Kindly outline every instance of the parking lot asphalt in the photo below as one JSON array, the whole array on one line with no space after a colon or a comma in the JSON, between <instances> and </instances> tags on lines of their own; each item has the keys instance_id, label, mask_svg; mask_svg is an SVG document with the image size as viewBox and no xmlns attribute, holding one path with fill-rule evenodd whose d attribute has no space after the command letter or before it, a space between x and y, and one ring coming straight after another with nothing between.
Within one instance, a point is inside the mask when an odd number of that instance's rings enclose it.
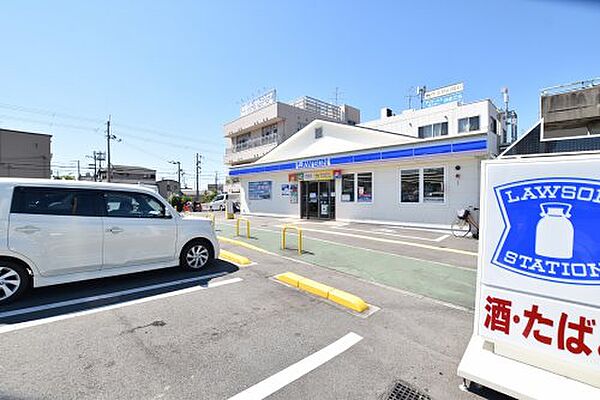
<instances>
[{"instance_id":1,"label":"parking lot asphalt","mask_svg":"<svg viewBox=\"0 0 600 400\"><path fill-rule=\"evenodd\" d=\"M456 368L471 335L473 315L470 311L370 282L345 272L286 257L261 253L244 248L225 244L223 248L251 258L256 264L241 268L219 260L200 274L181 271L176 268L33 290L29 297L0 310L0 399L228 399L270 398L275 399L384 399L394 382L402 379L433 399L475 399L483 397L460 390ZM288 270L361 296L377 311L364 319L334 304L274 281L273 276ZM485 393L485 398L504 398L494 393Z\"/></svg>"}]
</instances>

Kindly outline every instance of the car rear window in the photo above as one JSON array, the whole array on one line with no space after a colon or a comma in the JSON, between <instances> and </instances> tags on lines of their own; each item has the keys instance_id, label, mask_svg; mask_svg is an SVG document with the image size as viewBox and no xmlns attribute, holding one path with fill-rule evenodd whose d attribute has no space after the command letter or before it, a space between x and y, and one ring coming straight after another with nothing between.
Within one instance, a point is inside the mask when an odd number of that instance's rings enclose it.
<instances>
[{"instance_id":1,"label":"car rear window","mask_svg":"<svg viewBox=\"0 0 600 400\"><path fill-rule=\"evenodd\" d=\"M86 216L101 216L99 205L99 195L97 191L81 189L57 188L33 187L16 187L14 190L11 208L11 213L30 214L63 215Z\"/></svg>"}]
</instances>

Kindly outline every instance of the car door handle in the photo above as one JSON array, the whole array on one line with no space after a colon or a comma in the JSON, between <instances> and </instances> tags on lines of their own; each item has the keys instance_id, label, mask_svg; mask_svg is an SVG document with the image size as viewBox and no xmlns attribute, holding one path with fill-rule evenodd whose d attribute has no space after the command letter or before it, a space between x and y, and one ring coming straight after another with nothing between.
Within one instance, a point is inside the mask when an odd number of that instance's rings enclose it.
<instances>
[{"instance_id":1,"label":"car door handle","mask_svg":"<svg viewBox=\"0 0 600 400\"><path fill-rule=\"evenodd\" d=\"M31 234L40 231L40 228L30 225L26 225L28 226L24 226L15 228L16 231L21 232L27 234Z\"/></svg>"},{"instance_id":2,"label":"car door handle","mask_svg":"<svg viewBox=\"0 0 600 400\"><path fill-rule=\"evenodd\" d=\"M114 234L117 234L123 232L123 229L118 227L111 227L106 230L106 232L110 232Z\"/></svg>"}]
</instances>

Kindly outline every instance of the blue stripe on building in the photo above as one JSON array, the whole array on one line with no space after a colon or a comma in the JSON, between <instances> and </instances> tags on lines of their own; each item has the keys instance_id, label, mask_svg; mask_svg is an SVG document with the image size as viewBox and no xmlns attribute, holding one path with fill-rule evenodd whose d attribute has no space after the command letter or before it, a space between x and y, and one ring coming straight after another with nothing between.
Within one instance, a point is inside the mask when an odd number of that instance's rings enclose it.
<instances>
[{"instance_id":1,"label":"blue stripe on building","mask_svg":"<svg viewBox=\"0 0 600 400\"><path fill-rule=\"evenodd\" d=\"M487 150L487 139L439 145L427 146L398 150L385 151L381 152L361 153L355 155L345 156L330 157L330 165L338 165L351 164L381 160L388 160L430 155L450 154L470 151ZM232 169L228 175L235 176L282 170L296 170L296 162L286 162L286 163L257 167Z\"/></svg>"}]
</instances>

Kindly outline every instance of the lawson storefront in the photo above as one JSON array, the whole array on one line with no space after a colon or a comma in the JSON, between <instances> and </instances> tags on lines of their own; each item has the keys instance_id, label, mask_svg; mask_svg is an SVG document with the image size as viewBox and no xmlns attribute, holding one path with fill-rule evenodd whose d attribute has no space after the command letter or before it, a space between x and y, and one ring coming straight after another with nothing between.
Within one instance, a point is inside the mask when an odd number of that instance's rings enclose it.
<instances>
[{"instance_id":1,"label":"lawson storefront","mask_svg":"<svg viewBox=\"0 0 600 400\"><path fill-rule=\"evenodd\" d=\"M456 216L456 210L470 206L478 206L479 196L480 161L490 156L490 149L496 146L495 138L487 134L469 135L427 140L403 137L390 137L395 144L373 147L389 138L378 132L360 143L351 143L334 140L313 143L309 130L297 134L306 138L293 137L250 166L230 169L230 176L239 178L241 190L241 209L244 214L331 220L382 223L448 228ZM292 156L304 154L308 156L299 159ZM350 146L354 151L345 151Z\"/></svg>"}]
</instances>

